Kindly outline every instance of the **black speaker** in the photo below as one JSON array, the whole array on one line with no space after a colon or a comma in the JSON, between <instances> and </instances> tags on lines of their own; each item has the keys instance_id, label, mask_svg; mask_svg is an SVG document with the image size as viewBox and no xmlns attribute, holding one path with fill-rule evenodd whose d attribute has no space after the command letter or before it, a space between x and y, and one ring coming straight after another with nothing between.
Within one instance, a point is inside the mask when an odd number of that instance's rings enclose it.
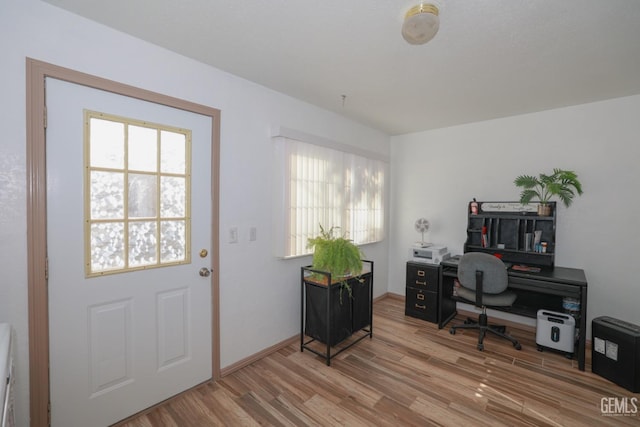
<instances>
[{"instance_id":1,"label":"black speaker","mask_svg":"<svg viewBox=\"0 0 640 427\"><path fill-rule=\"evenodd\" d=\"M592 319L592 372L601 376L635 393L640 392L640 326L606 316Z\"/></svg>"}]
</instances>

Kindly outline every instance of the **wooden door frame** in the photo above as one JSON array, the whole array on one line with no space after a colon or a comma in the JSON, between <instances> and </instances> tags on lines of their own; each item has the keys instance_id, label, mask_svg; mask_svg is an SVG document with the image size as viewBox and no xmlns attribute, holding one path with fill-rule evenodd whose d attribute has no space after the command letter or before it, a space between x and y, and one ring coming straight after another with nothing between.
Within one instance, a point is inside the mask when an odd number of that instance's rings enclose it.
<instances>
[{"instance_id":1,"label":"wooden door frame","mask_svg":"<svg viewBox=\"0 0 640 427\"><path fill-rule=\"evenodd\" d=\"M211 186L212 217L211 258L213 272L211 276L212 330L212 379L220 379L220 326L219 303L219 214L220 122L221 111L217 109L120 83L29 58L26 58L26 118L27 222L29 354L29 369L30 423L32 427L48 426L50 393L49 372L49 329L48 314L46 208L46 131L45 77L49 77L76 84L211 117L212 121L211 138L211 165L212 169Z\"/></svg>"}]
</instances>

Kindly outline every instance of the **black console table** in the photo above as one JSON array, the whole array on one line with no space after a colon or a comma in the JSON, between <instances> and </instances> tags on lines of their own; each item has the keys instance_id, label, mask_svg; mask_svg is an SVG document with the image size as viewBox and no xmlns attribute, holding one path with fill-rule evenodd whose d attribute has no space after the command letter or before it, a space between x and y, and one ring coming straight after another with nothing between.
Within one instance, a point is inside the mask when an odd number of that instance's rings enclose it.
<instances>
[{"instance_id":1,"label":"black console table","mask_svg":"<svg viewBox=\"0 0 640 427\"><path fill-rule=\"evenodd\" d=\"M563 312L563 298L572 298L580 302L579 312L575 315L577 332L576 352L580 371L585 371L585 353L587 321L587 280L583 270L556 266L552 267L541 267L539 272L531 272L514 270L514 266L510 264L508 269L509 289L517 294L516 303L511 307L493 309L536 319L538 309L545 309L558 312ZM455 298L452 294L455 280L457 276L457 268L460 255L441 262L441 274L440 283L441 289L439 307L450 307L455 304ZM439 328L443 328L458 313L455 311L447 316L439 316Z\"/></svg>"}]
</instances>

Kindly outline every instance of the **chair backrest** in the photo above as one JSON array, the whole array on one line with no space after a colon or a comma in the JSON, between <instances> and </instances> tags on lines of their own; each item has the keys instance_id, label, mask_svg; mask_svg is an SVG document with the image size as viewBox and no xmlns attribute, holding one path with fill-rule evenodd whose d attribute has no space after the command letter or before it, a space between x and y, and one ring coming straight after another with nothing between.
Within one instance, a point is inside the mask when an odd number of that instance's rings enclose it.
<instances>
[{"instance_id":1,"label":"chair backrest","mask_svg":"<svg viewBox=\"0 0 640 427\"><path fill-rule=\"evenodd\" d=\"M468 252L461 257L458 267L458 279L461 285L466 288L472 290L476 290L476 271L482 271L483 275L483 293L492 294L497 294L505 291L508 285L508 276L505 265L501 260L494 256L486 253L478 252Z\"/></svg>"}]
</instances>

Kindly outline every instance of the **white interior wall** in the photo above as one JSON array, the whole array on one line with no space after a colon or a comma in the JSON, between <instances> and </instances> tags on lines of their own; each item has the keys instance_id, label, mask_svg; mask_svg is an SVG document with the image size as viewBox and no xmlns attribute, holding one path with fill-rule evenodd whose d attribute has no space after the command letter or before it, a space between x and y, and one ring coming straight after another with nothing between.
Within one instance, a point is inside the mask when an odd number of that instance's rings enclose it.
<instances>
[{"instance_id":1,"label":"white interior wall","mask_svg":"<svg viewBox=\"0 0 640 427\"><path fill-rule=\"evenodd\" d=\"M536 175L557 168L576 170L585 192L568 209L559 204L556 235L556 265L584 269L588 282L588 336L590 340L590 322L595 317L607 315L640 324L640 295L638 281L640 265L636 260L640 232L635 217L640 210L637 185L640 180L640 169L637 165L640 158L640 122L636 114L640 109L640 96L631 96L606 101L395 137L391 138L392 189L390 243L389 292L404 295L405 266L409 246L420 237L413 227L415 220L423 216L431 221L428 241L446 244L453 254L461 254L466 237L467 203L475 197L480 201L518 201L519 191L512 182L520 174Z\"/></svg>"},{"instance_id":2,"label":"white interior wall","mask_svg":"<svg viewBox=\"0 0 640 427\"><path fill-rule=\"evenodd\" d=\"M273 257L273 234L272 195L274 191L271 128L279 125L342 143L353 144L384 155L388 155L388 136L332 113L307 104L97 24L36 0L3 0L0 4L0 33L3 77L0 81L0 115L3 127L3 138L0 144L0 267L3 277L0 283L0 322L12 323L17 337L17 425L28 425L28 370L26 181L25 58L29 57L161 93L218 108L222 111L221 133L220 218L221 243L220 250L221 364L223 368L299 333L299 267L310 263L309 257L283 261ZM375 297L387 291L387 242L364 247L365 255L376 262ZM228 228L238 227L239 243L228 244ZM257 227L257 241L248 242L249 227Z\"/></svg>"}]
</instances>

